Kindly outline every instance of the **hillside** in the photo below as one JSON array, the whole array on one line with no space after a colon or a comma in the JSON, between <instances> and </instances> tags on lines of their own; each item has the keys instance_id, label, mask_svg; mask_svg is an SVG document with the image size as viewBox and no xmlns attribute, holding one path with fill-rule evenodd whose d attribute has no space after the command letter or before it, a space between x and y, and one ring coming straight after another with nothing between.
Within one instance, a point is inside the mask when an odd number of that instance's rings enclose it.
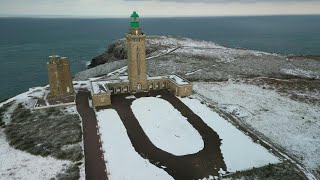
<instances>
[{"instance_id":1,"label":"hillside","mask_svg":"<svg viewBox=\"0 0 320 180\"><path fill-rule=\"evenodd\" d=\"M200 41L180 37L151 36L147 38L146 49L148 60L148 74L152 76L175 73L193 81L217 81L226 80L230 78L272 77L273 78L297 78L320 79L320 60L312 56L300 57L288 57L280 55L250 50L229 48L218 45L212 42ZM114 42L106 49L105 53L98 56L91 61L90 67L94 67L79 73L75 75L75 80L83 80L89 77L99 76L107 74L113 70L117 69L126 65L126 46L125 39L121 39ZM108 63L106 64L98 65L102 63Z\"/></svg>"}]
</instances>

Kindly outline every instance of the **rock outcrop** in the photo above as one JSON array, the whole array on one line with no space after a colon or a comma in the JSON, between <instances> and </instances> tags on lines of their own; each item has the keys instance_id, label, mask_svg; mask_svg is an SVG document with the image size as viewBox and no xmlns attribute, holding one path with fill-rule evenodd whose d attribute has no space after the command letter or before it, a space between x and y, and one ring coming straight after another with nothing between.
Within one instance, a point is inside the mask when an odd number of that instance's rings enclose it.
<instances>
[{"instance_id":1,"label":"rock outcrop","mask_svg":"<svg viewBox=\"0 0 320 180\"><path fill-rule=\"evenodd\" d=\"M171 74L177 74L193 81L216 81L227 80L230 78L245 78L260 77L283 78L297 78L320 79L320 61L314 58L291 58L277 54L267 53L258 51L242 49L229 48L218 45L212 42L193 40L188 38L178 37L156 36L148 36L146 46L148 74L152 76ZM90 77L105 75L116 69L120 68L126 65L126 43L125 39L120 39L111 44L107 50L102 54L93 59L89 69L79 73L75 76L75 80L84 80Z\"/></svg>"},{"instance_id":2,"label":"rock outcrop","mask_svg":"<svg viewBox=\"0 0 320 180\"><path fill-rule=\"evenodd\" d=\"M115 61L120 60L127 59L127 47L126 40L124 39L120 39L115 41L109 45L105 52L92 59L90 65L89 63L88 68L92 68L99 65ZM165 48L166 47L162 47L155 44L150 43L150 41L147 41L146 48L146 54L149 55L158 50Z\"/></svg>"}]
</instances>

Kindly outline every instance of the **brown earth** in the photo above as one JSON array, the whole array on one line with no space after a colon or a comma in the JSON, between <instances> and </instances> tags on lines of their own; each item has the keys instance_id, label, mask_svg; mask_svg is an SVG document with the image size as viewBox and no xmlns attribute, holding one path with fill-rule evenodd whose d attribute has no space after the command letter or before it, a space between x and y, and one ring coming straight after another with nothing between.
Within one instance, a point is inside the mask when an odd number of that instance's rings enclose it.
<instances>
[{"instance_id":1,"label":"brown earth","mask_svg":"<svg viewBox=\"0 0 320 180\"><path fill-rule=\"evenodd\" d=\"M168 90L160 90L143 93L134 94L137 98L142 97L154 96L161 95L161 98L166 100L172 104L188 121L199 133L201 135L204 142L204 148L197 153L183 156L175 156L156 147L150 140L143 130L133 113L130 107L134 99L128 99L124 98L130 94L112 95L112 104L111 108L114 108L118 113L127 130L127 133L135 150L144 158L149 160L153 164L158 167L163 169L175 179L181 179L185 180L192 179L197 179L210 176L208 175L217 175L220 168L226 170L226 166L224 162L220 148L221 140L216 132L215 132L203 122L201 118L198 116Z\"/></svg>"}]
</instances>

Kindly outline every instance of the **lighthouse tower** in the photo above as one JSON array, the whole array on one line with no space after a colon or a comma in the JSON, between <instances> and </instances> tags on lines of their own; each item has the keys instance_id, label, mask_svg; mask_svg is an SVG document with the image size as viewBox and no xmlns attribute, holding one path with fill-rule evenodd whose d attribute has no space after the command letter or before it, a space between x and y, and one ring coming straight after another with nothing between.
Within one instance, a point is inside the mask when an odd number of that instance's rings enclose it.
<instances>
[{"instance_id":1,"label":"lighthouse tower","mask_svg":"<svg viewBox=\"0 0 320 180\"><path fill-rule=\"evenodd\" d=\"M134 11L131 16L130 30L126 35L128 50L128 77L130 84L130 91L133 92L139 92L144 91L148 89L147 79L146 60L145 43L146 39L146 35L141 31L139 23L139 15Z\"/></svg>"}]
</instances>

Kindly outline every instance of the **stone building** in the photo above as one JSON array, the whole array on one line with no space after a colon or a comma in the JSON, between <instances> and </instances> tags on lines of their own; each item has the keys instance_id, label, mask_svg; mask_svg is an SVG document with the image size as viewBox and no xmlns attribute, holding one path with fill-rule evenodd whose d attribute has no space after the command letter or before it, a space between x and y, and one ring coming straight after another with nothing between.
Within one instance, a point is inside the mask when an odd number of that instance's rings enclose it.
<instances>
[{"instance_id":1,"label":"stone building","mask_svg":"<svg viewBox=\"0 0 320 180\"><path fill-rule=\"evenodd\" d=\"M102 79L91 81L92 100L95 107L107 106L111 104L111 96L114 94L130 93L133 94L139 92L144 92L152 90L167 89L169 90L177 96L188 96L192 94L192 84L183 78L176 75L169 75L153 77L149 77L147 73L146 58L146 46L145 48L146 40L146 35L142 31L140 27L138 14L135 11L131 16L131 22L130 29L126 36L128 51L128 60L127 75L119 76L112 78Z\"/></svg>"},{"instance_id":2,"label":"stone building","mask_svg":"<svg viewBox=\"0 0 320 180\"><path fill-rule=\"evenodd\" d=\"M49 56L48 69L48 76L49 80L50 92L48 95L48 99L57 99L62 98L73 95L74 92L72 80L70 69L69 61L67 57L62 57L58 56L54 55L56 56Z\"/></svg>"}]
</instances>

